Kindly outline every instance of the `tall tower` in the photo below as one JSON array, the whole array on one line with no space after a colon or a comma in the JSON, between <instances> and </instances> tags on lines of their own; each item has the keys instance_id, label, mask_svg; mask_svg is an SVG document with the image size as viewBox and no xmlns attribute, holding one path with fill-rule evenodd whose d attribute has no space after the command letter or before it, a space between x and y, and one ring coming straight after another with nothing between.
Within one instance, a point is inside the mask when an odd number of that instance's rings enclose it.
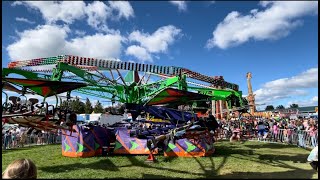
<instances>
[{"instance_id":1,"label":"tall tower","mask_svg":"<svg viewBox=\"0 0 320 180\"><path fill-rule=\"evenodd\" d=\"M255 112L255 100L254 96L255 96L252 91L251 79L252 77L251 72L249 72L246 74L247 82L248 90L248 94L247 99L249 104L250 110L250 112L253 116Z\"/></svg>"}]
</instances>

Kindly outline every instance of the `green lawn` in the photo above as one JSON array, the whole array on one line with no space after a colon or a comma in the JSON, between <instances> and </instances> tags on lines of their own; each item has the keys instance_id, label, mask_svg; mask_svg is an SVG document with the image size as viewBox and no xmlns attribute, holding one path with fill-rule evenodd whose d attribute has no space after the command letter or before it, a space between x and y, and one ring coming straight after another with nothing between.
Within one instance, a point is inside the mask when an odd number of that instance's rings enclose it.
<instances>
[{"instance_id":1,"label":"green lawn","mask_svg":"<svg viewBox=\"0 0 320 180\"><path fill-rule=\"evenodd\" d=\"M81 158L70 158L61 156L61 145L56 145L36 146L2 151L2 172L9 163L18 158L29 158L35 161L38 168L38 177L41 178L264 178L309 178L318 178L318 173L312 169L306 160L310 151L293 146L287 145L262 143L256 142L232 143L224 141L215 143L216 151L212 157L192 158L182 158L184 157L173 158L156 155L158 163L145 163L147 156L123 156L103 157Z\"/></svg>"}]
</instances>

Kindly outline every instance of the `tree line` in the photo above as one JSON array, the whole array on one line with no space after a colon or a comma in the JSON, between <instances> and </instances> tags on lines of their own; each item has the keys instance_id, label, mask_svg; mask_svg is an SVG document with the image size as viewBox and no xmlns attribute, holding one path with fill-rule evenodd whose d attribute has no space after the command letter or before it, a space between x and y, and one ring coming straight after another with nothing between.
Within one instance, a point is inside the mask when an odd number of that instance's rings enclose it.
<instances>
[{"instance_id":1,"label":"tree line","mask_svg":"<svg viewBox=\"0 0 320 180\"><path fill-rule=\"evenodd\" d=\"M70 100L70 101L68 106L68 102L66 100L62 101L60 108L66 108L70 109L76 113L79 114L91 114L92 112L97 113L107 113L107 112L111 114L123 114L124 112L124 107L119 103L113 106L109 106L105 108L102 105L98 99L97 103L93 106L89 98L86 98L86 102L85 103L81 101L79 97L77 97L73 100ZM278 105L275 109L273 105L267 105L265 109L265 111L271 111L276 109L277 110L284 109L286 108L282 105ZM291 103L290 108L297 108L300 106L297 104L292 104Z\"/></svg>"},{"instance_id":2,"label":"tree line","mask_svg":"<svg viewBox=\"0 0 320 180\"><path fill-rule=\"evenodd\" d=\"M267 105L265 109L265 111L271 111L277 109L277 110L284 109L286 108L282 105L278 105L275 109L273 105ZM297 108L300 106L297 104L291 104L289 108Z\"/></svg>"},{"instance_id":3,"label":"tree line","mask_svg":"<svg viewBox=\"0 0 320 180\"><path fill-rule=\"evenodd\" d=\"M94 106L92 104L88 97L87 99L86 97L86 101L85 103L81 101L79 97L74 98L76 99L70 100L69 99L69 104L67 100L62 101L60 108L66 108L71 110L78 114L91 114L92 112L97 113L107 113L107 112L111 114L122 114L124 113L124 109L122 105L121 104L117 104L114 106L109 106L105 108L104 108L99 100L97 102Z\"/></svg>"}]
</instances>

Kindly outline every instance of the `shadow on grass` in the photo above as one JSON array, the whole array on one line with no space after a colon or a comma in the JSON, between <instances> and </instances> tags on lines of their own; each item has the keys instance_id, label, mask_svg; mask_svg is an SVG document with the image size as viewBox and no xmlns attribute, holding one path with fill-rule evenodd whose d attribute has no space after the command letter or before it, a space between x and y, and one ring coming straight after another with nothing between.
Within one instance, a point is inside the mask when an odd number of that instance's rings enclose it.
<instances>
[{"instance_id":1,"label":"shadow on grass","mask_svg":"<svg viewBox=\"0 0 320 180\"><path fill-rule=\"evenodd\" d=\"M2 154L13 153L21 151L30 150L36 149L41 147L45 147L46 146L42 146L38 145L39 146L31 146L29 147L27 146L14 148L6 150L3 149L2 152Z\"/></svg>"},{"instance_id":2,"label":"shadow on grass","mask_svg":"<svg viewBox=\"0 0 320 180\"><path fill-rule=\"evenodd\" d=\"M238 148L237 146L232 147L226 146L218 146L220 147L216 147L215 153L212 155L215 157L225 156L229 156L233 154L246 155L254 155L254 150L250 149L247 150Z\"/></svg>"},{"instance_id":3,"label":"shadow on grass","mask_svg":"<svg viewBox=\"0 0 320 180\"><path fill-rule=\"evenodd\" d=\"M255 149L264 148L276 149L291 148L297 147L298 146L290 145L283 144L269 143L265 143L261 142L261 144L251 145L252 144L244 145L245 146L249 148Z\"/></svg>"},{"instance_id":4,"label":"shadow on grass","mask_svg":"<svg viewBox=\"0 0 320 180\"><path fill-rule=\"evenodd\" d=\"M311 169L301 169L286 163L291 162L297 162L302 163L306 162L306 155L302 154L289 155L283 154L265 154L256 150L255 148L264 148L277 149L283 147L283 145L267 144L264 143L260 145L242 144L231 144L226 142L226 143L217 144L215 153L210 157L202 157L210 160L208 165L208 161L204 161L200 158L194 157L194 163L198 165L194 168L199 168L200 171L196 172L191 172L186 169L180 168L176 166L172 168L168 167L162 167L157 163L146 163L147 156L142 160L138 157L134 155L124 156L132 163L122 166L115 164L107 158L94 163L88 164L77 163L65 165L59 165L43 167L38 168L43 171L54 173L62 173L66 171L72 171L80 169L84 171L87 169L114 171L121 172L118 168L127 167L138 167L158 170L171 173L164 173L160 175L150 174L142 174L143 178L158 179L165 179L172 178L172 173L187 174L198 176L200 178L250 178L298 178L311 178L316 172ZM285 170L281 172L259 172L259 170L251 170L257 172L237 172L237 170L241 171L241 169L236 169L229 173L224 175L220 175L220 172L226 164L229 157L240 160L241 159L249 162L250 163L257 163L265 165L274 166L285 168ZM157 157L159 163L163 162L176 164L175 159L180 159L185 157ZM214 162L214 157L218 157L222 158L218 166Z\"/></svg>"},{"instance_id":5,"label":"shadow on grass","mask_svg":"<svg viewBox=\"0 0 320 180\"><path fill-rule=\"evenodd\" d=\"M76 163L72 164L60 165L53 166L41 167L39 169L46 172L55 173L62 173L68 171L72 171L81 169L82 170L88 169L99 170L115 171L119 171L119 168L108 159L104 159L97 162L92 163L88 164Z\"/></svg>"},{"instance_id":6,"label":"shadow on grass","mask_svg":"<svg viewBox=\"0 0 320 180\"><path fill-rule=\"evenodd\" d=\"M224 174L226 175L221 176L222 178L239 179L275 179L273 178L282 179L311 179L315 171L313 170L296 169L294 170L290 170L282 172L233 172L229 174Z\"/></svg>"},{"instance_id":7,"label":"shadow on grass","mask_svg":"<svg viewBox=\"0 0 320 180\"><path fill-rule=\"evenodd\" d=\"M157 166L157 162L153 163L147 163L138 159L134 156L127 156L128 160L132 163L129 165L121 166L121 167L140 166L138 167L149 168L154 169L167 171L175 173L189 174L206 177L215 177L217 171L215 169L214 163L212 157L207 157L210 158L212 164L212 168L209 168L209 169L202 165L196 157L194 157L199 164L200 168L205 172L203 173L195 173L185 170L181 170L170 168L166 168ZM175 159L180 157L166 157L166 160L173 161L171 160ZM167 176L162 176L158 178L171 178L173 177ZM156 178L159 176L155 175L153 176ZM150 176L148 176L151 178L154 178ZM165 161L164 159L163 161Z\"/></svg>"},{"instance_id":8,"label":"shadow on grass","mask_svg":"<svg viewBox=\"0 0 320 180\"><path fill-rule=\"evenodd\" d=\"M142 174L142 179L164 179L168 178L168 177L160 175L148 174Z\"/></svg>"},{"instance_id":9,"label":"shadow on grass","mask_svg":"<svg viewBox=\"0 0 320 180\"><path fill-rule=\"evenodd\" d=\"M163 158L165 159L162 161L167 162L171 162L179 157L167 157L169 156Z\"/></svg>"},{"instance_id":10,"label":"shadow on grass","mask_svg":"<svg viewBox=\"0 0 320 180\"><path fill-rule=\"evenodd\" d=\"M283 155L271 154L262 154L264 155L259 155L259 159L264 161L268 161L272 162L276 160L277 161L291 161L295 163L307 163L307 158L308 156L304 154L298 154L294 156Z\"/></svg>"}]
</instances>

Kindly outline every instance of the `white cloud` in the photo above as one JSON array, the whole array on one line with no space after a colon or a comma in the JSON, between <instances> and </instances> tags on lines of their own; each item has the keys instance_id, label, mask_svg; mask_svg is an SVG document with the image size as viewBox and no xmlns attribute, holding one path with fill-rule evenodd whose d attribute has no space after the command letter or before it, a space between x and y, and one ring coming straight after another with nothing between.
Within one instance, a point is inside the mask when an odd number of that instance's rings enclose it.
<instances>
[{"instance_id":1,"label":"white cloud","mask_svg":"<svg viewBox=\"0 0 320 180\"><path fill-rule=\"evenodd\" d=\"M92 100L94 101L90 101L92 105L93 108L97 103L99 101L96 99ZM101 103L100 100L99 102Z\"/></svg>"},{"instance_id":2,"label":"white cloud","mask_svg":"<svg viewBox=\"0 0 320 180\"><path fill-rule=\"evenodd\" d=\"M24 3L20 1L16 1L12 3L11 6L22 5Z\"/></svg>"},{"instance_id":3,"label":"white cloud","mask_svg":"<svg viewBox=\"0 0 320 180\"><path fill-rule=\"evenodd\" d=\"M77 30L75 30L74 33L79 36L83 36L87 33L85 31Z\"/></svg>"},{"instance_id":4,"label":"white cloud","mask_svg":"<svg viewBox=\"0 0 320 180\"><path fill-rule=\"evenodd\" d=\"M70 42L66 42L66 46L65 49L69 51L67 54L75 54L75 55L91 57L96 58L108 58L119 57L121 52L121 43L123 39L122 36L118 35L109 34L105 35L101 34L95 34L95 35L72 39Z\"/></svg>"},{"instance_id":5,"label":"white cloud","mask_svg":"<svg viewBox=\"0 0 320 180\"><path fill-rule=\"evenodd\" d=\"M12 3L12 6L23 5L31 9L39 10L45 20L49 24L55 24L58 20L68 24L72 24L75 20L79 20L83 19L87 17L87 21L88 25L89 25L97 30L100 30L106 32L112 32L113 30L109 29L107 25L107 20L113 17L113 10L119 12L117 18L125 17L127 19L130 17L134 16L134 12L129 2L111 2L109 7L103 2L99 1L95 1L86 5L86 3L82 1L23 1Z\"/></svg>"},{"instance_id":6,"label":"white cloud","mask_svg":"<svg viewBox=\"0 0 320 180\"><path fill-rule=\"evenodd\" d=\"M317 102L318 104L318 96L314 96L311 100L313 102Z\"/></svg>"},{"instance_id":7,"label":"white cloud","mask_svg":"<svg viewBox=\"0 0 320 180\"><path fill-rule=\"evenodd\" d=\"M254 92L256 101L256 103L260 104L261 103L274 103L276 100L289 98L293 96L304 96L308 95L308 93L307 89L310 88L317 88L318 86L318 68L312 68L296 76L294 76L290 78L285 78L272 81L266 83L259 89Z\"/></svg>"},{"instance_id":8,"label":"white cloud","mask_svg":"<svg viewBox=\"0 0 320 180\"><path fill-rule=\"evenodd\" d=\"M169 1L170 3L178 7L179 11L186 11L187 9L187 5L185 1Z\"/></svg>"},{"instance_id":9,"label":"white cloud","mask_svg":"<svg viewBox=\"0 0 320 180\"><path fill-rule=\"evenodd\" d=\"M88 16L87 23L91 26L95 28L98 28L99 25L101 25L105 24L106 21L108 16L111 16L111 11L110 7L108 7L105 3L98 1L96 1L88 5L86 9L85 10L85 11Z\"/></svg>"},{"instance_id":10,"label":"white cloud","mask_svg":"<svg viewBox=\"0 0 320 180\"><path fill-rule=\"evenodd\" d=\"M8 54L11 60L20 60L37 58L42 57L46 57L55 56L63 54L68 54L88 57L97 58L117 58L120 54L122 46L121 43L124 39L121 35L117 34L104 34L98 33L94 35L87 36L75 38L70 40L66 40L70 32L69 28L64 26L46 25L41 25L32 30L26 30L18 34L20 39L7 47Z\"/></svg>"},{"instance_id":11,"label":"white cloud","mask_svg":"<svg viewBox=\"0 0 320 180\"><path fill-rule=\"evenodd\" d=\"M33 24L36 22L32 21L31 21L25 18L21 17L16 17L15 20L21 22L30 23L28 24Z\"/></svg>"},{"instance_id":12,"label":"white cloud","mask_svg":"<svg viewBox=\"0 0 320 180\"><path fill-rule=\"evenodd\" d=\"M139 59L143 61L151 61L152 63L152 59L150 54L145 48L138 46L134 45L127 47L126 54L128 55L132 55Z\"/></svg>"},{"instance_id":13,"label":"white cloud","mask_svg":"<svg viewBox=\"0 0 320 180\"><path fill-rule=\"evenodd\" d=\"M65 39L67 36L68 28L49 25L43 25L39 26L32 30L26 30L18 34L20 40L8 46L7 49L9 57L13 60L20 60L36 58L41 57L46 57L60 55L64 48L65 44Z\"/></svg>"},{"instance_id":14,"label":"white cloud","mask_svg":"<svg viewBox=\"0 0 320 180\"><path fill-rule=\"evenodd\" d=\"M136 45L131 46L126 50L126 54L136 56L139 60L144 61L148 61L152 62L153 60L152 59L152 53L167 53L168 49L168 46L174 43L175 39L179 34L180 36L181 29L179 29L172 25L167 25L169 26L164 26L159 28L152 34L145 33L138 31L134 31L129 35L128 39L132 42L137 42L141 45L138 46ZM153 55L154 57L158 57L155 55Z\"/></svg>"},{"instance_id":15,"label":"white cloud","mask_svg":"<svg viewBox=\"0 0 320 180\"><path fill-rule=\"evenodd\" d=\"M294 89L301 88L317 88L318 86L318 68L312 68L296 76L290 78L286 78L280 79L266 83L264 86L266 88L275 88L279 89L290 88Z\"/></svg>"},{"instance_id":16,"label":"white cloud","mask_svg":"<svg viewBox=\"0 0 320 180\"><path fill-rule=\"evenodd\" d=\"M297 104L300 106L298 107L313 106L317 106L318 104L318 96L315 96L311 98L311 99L299 101L289 101L286 106L286 107L290 107L291 104Z\"/></svg>"},{"instance_id":17,"label":"white cloud","mask_svg":"<svg viewBox=\"0 0 320 180\"><path fill-rule=\"evenodd\" d=\"M259 11L256 9L251 10L250 15L242 15L238 12L234 11L228 14L222 22L218 24L216 28L213 32L213 38L208 40L206 47L209 48L218 47L222 49L226 49L226 48L239 45L248 41L251 39L256 40L275 40L288 35L292 29L302 24L302 20L298 19L307 15L313 15L317 14L318 6L318 1L264 1L259 4L266 10Z\"/></svg>"},{"instance_id":18,"label":"white cloud","mask_svg":"<svg viewBox=\"0 0 320 180\"><path fill-rule=\"evenodd\" d=\"M60 1L56 2L52 1L22 1L22 2L17 4L17 3L14 5L24 5L33 9L38 10L40 11L44 19L50 24L60 20L66 23L71 24L75 20L83 18L85 14L84 12L86 5L83 1Z\"/></svg>"},{"instance_id":19,"label":"white cloud","mask_svg":"<svg viewBox=\"0 0 320 180\"><path fill-rule=\"evenodd\" d=\"M119 12L118 17L119 18L123 17L127 19L129 19L129 18L134 16L134 11L132 7L129 2L125 1L109 1L110 7L113 9L117 10Z\"/></svg>"},{"instance_id":20,"label":"white cloud","mask_svg":"<svg viewBox=\"0 0 320 180\"><path fill-rule=\"evenodd\" d=\"M169 45L173 43L175 39L174 39L181 31L181 30L172 25L167 25L169 26L165 26L161 27L151 35L147 33L141 33L140 31L136 31L132 32L129 36L129 40L139 42L141 46L145 48L150 52L154 53L165 52L167 51Z\"/></svg>"}]
</instances>

